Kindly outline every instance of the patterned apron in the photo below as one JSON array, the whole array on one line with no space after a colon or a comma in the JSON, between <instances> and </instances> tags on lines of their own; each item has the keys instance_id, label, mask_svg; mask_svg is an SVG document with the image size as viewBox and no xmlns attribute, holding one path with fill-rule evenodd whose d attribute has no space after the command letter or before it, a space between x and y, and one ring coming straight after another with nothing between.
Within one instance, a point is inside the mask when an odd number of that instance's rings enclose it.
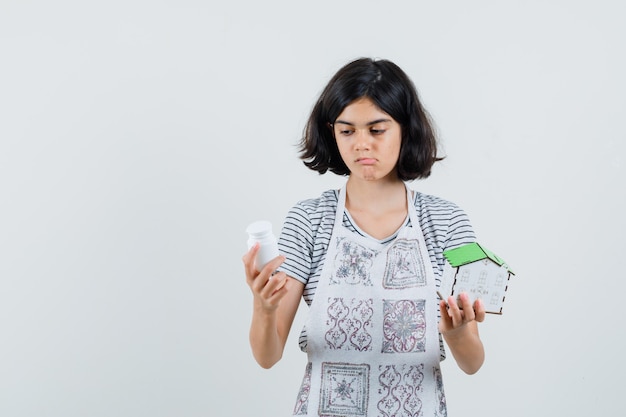
<instances>
[{"instance_id":1,"label":"patterned apron","mask_svg":"<svg viewBox=\"0 0 626 417\"><path fill-rule=\"evenodd\" d=\"M351 232L343 226L342 221L345 208L346 190L345 185L341 190L330 243L306 324L308 344L307 348L308 362L293 415L304 416L347 416L390 417L447 416L446 406L439 364L440 352L437 316L438 310L434 274L410 192L407 186L407 201L409 217L413 227L403 226L393 240L384 244L370 237L361 236Z\"/></svg>"}]
</instances>

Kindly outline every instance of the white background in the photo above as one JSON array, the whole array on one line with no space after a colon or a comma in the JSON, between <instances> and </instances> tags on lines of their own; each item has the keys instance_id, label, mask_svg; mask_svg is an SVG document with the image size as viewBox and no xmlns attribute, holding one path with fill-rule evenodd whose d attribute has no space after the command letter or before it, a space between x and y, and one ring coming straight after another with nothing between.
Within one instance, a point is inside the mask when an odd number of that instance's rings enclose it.
<instances>
[{"instance_id":1,"label":"white background","mask_svg":"<svg viewBox=\"0 0 626 417\"><path fill-rule=\"evenodd\" d=\"M452 200L466 210L481 242L504 258L516 271L502 316L491 316L480 326L488 358L477 376L462 375L450 358L443 363L450 416L614 415L622 409L625 340L623 315L624 275L626 109L625 8L620 1L310 1L84 1L0 0L0 416L290 416L306 361L296 342L305 311L298 316L282 362L264 371L252 359L247 338L252 300L241 265L248 223L261 218L274 222L277 234L286 212L297 201L341 185L345 179L308 171L297 158L296 146L307 116L322 87L340 66L359 56L390 58L410 74L437 125L447 159L436 166L430 179L411 183L412 188Z\"/></svg>"}]
</instances>

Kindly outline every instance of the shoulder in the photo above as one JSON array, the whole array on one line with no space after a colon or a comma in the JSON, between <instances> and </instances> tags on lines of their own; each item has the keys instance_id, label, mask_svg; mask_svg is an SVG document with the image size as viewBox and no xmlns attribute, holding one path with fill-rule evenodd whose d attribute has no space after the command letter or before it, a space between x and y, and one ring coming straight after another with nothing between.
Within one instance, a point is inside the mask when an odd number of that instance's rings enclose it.
<instances>
[{"instance_id":1,"label":"shoulder","mask_svg":"<svg viewBox=\"0 0 626 417\"><path fill-rule=\"evenodd\" d=\"M440 197L428 194L422 193L418 191L413 191L414 195L414 203L417 210L418 208L418 214L428 214L445 216L457 213L464 213L464 211L455 203Z\"/></svg>"},{"instance_id":2,"label":"shoulder","mask_svg":"<svg viewBox=\"0 0 626 417\"><path fill-rule=\"evenodd\" d=\"M329 214L334 215L337 207L338 197L338 190L326 190L319 197L301 200L296 203L289 211L286 218L294 221L312 224L318 223L321 219Z\"/></svg>"},{"instance_id":3,"label":"shoulder","mask_svg":"<svg viewBox=\"0 0 626 417\"><path fill-rule=\"evenodd\" d=\"M414 191L414 202L418 216L420 221L420 225L425 233L445 249L454 247L475 241L475 235L469 218L465 211L455 203L440 197Z\"/></svg>"},{"instance_id":4,"label":"shoulder","mask_svg":"<svg viewBox=\"0 0 626 417\"><path fill-rule=\"evenodd\" d=\"M312 250L319 235L324 236L326 231L332 230L338 199L338 190L327 190L318 197L299 201L290 209L285 218L282 234L284 238L294 240L301 242L306 242L306 246Z\"/></svg>"},{"instance_id":5,"label":"shoulder","mask_svg":"<svg viewBox=\"0 0 626 417\"><path fill-rule=\"evenodd\" d=\"M322 208L322 209L328 206L336 206L338 199L338 190L332 189L324 191L319 197L301 200L296 203L294 207L300 207L306 210L311 211L316 211Z\"/></svg>"}]
</instances>

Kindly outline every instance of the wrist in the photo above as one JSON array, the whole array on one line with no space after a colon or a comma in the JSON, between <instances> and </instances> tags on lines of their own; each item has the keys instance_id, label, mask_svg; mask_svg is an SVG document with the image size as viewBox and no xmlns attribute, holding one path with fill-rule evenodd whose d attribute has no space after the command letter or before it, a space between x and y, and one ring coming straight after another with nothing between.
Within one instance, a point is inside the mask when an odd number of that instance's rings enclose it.
<instances>
[{"instance_id":1,"label":"wrist","mask_svg":"<svg viewBox=\"0 0 626 417\"><path fill-rule=\"evenodd\" d=\"M446 341L446 342L451 343L467 342L474 339L477 339L478 337L475 333L471 331L470 327L466 324L459 327L443 332L442 331L442 335Z\"/></svg>"},{"instance_id":2,"label":"wrist","mask_svg":"<svg viewBox=\"0 0 626 417\"><path fill-rule=\"evenodd\" d=\"M272 319L276 316L277 306L269 306L260 299L255 299L253 305L253 313L260 318L268 319Z\"/></svg>"}]
</instances>

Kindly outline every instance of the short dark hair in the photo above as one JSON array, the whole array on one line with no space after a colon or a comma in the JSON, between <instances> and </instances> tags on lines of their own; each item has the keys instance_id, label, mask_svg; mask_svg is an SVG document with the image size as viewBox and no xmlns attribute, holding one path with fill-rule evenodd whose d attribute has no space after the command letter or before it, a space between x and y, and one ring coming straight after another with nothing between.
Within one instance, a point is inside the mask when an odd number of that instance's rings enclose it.
<instances>
[{"instance_id":1,"label":"short dark hair","mask_svg":"<svg viewBox=\"0 0 626 417\"><path fill-rule=\"evenodd\" d=\"M328 170L339 175L349 175L350 171L341 158L331 126L344 109L353 102L361 98L369 98L383 111L391 116L401 127L402 136L400 154L396 169L400 180L410 180L429 177L434 162L444 159L437 156L437 142L433 124L429 115L420 102L415 85L402 69L389 60L375 60L368 58L360 58L345 65L334 75L322 92L312 110L304 130L304 135L300 142L300 158L308 168L323 174Z\"/></svg>"}]
</instances>

